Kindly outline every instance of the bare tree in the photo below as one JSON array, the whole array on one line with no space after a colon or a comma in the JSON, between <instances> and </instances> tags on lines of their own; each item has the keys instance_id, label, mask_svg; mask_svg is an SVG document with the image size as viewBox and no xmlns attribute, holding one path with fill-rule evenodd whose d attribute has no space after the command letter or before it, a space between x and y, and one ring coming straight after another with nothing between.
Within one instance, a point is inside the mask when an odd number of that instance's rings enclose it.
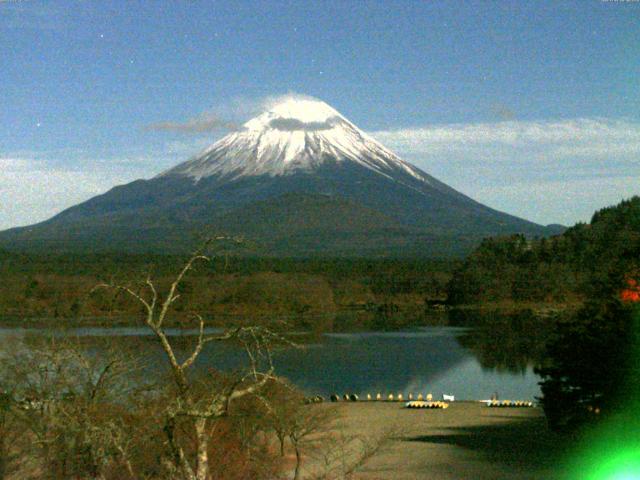
<instances>
[{"instance_id":1,"label":"bare tree","mask_svg":"<svg viewBox=\"0 0 640 480\"><path fill-rule=\"evenodd\" d=\"M392 429L380 432L376 435L370 436L348 434L338 425L334 425L323 438L319 448L314 449L313 456L315 463L315 471L306 477L312 480L342 480L354 478L358 470L379 453L388 443L399 435L398 430Z\"/></svg>"},{"instance_id":2,"label":"bare tree","mask_svg":"<svg viewBox=\"0 0 640 480\"><path fill-rule=\"evenodd\" d=\"M31 470L39 478L103 478L104 470L122 464L131 478L135 478L127 445L122 439L131 437L130 429L122 420L127 411L126 399L127 393L135 383L132 376L137 364L135 357L128 356L123 349L105 348L99 356L84 349L78 340L70 339L50 338L32 340L28 342L15 341L4 347L1 353L0 378L6 388L3 397L6 417L4 438L9 439L19 431L18 441L9 446L10 452L19 452L21 458L30 460L20 467L20 478L27 478Z\"/></svg>"},{"instance_id":3,"label":"bare tree","mask_svg":"<svg viewBox=\"0 0 640 480\"><path fill-rule=\"evenodd\" d=\"M0 480L8 478L13 469L16 456L13 445L17 438L17 430L14 424L14 419L12 413L14 407L12 399L12 394L4 389L0 389Z\"/></svg>"},{"instance_id":4,"label":"bare tree","mask_svg":"<svg viewBox=\"0 0 640 480\"><path fill-rule=\"evenodd\" d=\"M243 326L230 329L221 334L207 334L203 317L197 313L192 315L198 326L198 335L192 350L185 355L179 356L166 331L166 323L172 307L179 297L178 290L186 275L200 262L210 262L210 258L203 253L213 240L226 240L226 237L218 237L207 242L190 257L169 287L166 295L161 295L151 278L147 277L140 291L125 285L111 284L102 284L95 287L112 289L119 293L124 293L142 305L145 313L144 323L153 333L161 346L171 372L173 395L166 401L164 427L174 469L173 475L188 480L207 480L209 476L209 456L210 442L217 440L212 435L214 421L227 415L233 402L243 397L256 394L270 381L280 381L274 374L272 351L275 344L289 343L281 336L263 327ZM245 350L248 362L248 368L231 381L202 383L197 381L194 374L189 373L207 343L233 340ZM186 424L189 431L186 436L178 425ZM192 436L194 447L190 449L187 436Z\"/></svg>"},{"instance_id":5,"label":"bare tree","mask_svg":"<svg viewBox=\"0 0 640 480\"><path fill-rule=\"evenodd\" d=\"M282 382L269 384L263 396L266 409L266 428L276 434L279 444L280 456L285 457L285 444L287 439L292 446L295 456L295 465L293 478L296 480L300 478L305 453L307 449L315 449L318 443L322 443L324 439L323 434L328 432L331 422L337 417L333 405L328 407L305 403L305 398L301 391L286 382Z\"/></svg>"},{"instance_id":6,"label":"bare tree","mask_svg":"<svg viewBox=\"0 0 640 480\"><path fill-rule=\"evenodd\" d=\"M294 449L296 461L293 480L297 480L300 478L303 459L303 448L307 445L315 446L314 441L318 441L317 435L327 430L329 421L332 419L332 410L314 408L314 406L305 406L295 412L291 420L288 433L288 437Z\"/></svg>"}]
</instances>

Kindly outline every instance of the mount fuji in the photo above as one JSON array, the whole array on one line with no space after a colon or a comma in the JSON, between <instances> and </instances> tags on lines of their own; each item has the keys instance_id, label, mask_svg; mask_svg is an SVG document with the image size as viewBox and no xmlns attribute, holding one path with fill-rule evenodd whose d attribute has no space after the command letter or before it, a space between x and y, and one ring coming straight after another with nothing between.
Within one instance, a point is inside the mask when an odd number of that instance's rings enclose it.
<instances>
[{"instance_id":1,"label":"mount fuji","mask_svg":"<svg viewBox=\"0 0 640 480\"><path fill-rule=\"evenodd\" d=\"M191 249L199 238L223 232L252 239L256 254L296 256L321 255L344 256L442 256L466 252L487 235L522 233L529 236L545 236L558 231L492 209L475 201L401 159L324 102L312 98L288 96L192 158L148 180L139 180L120 186L64 211L43 223L0 232L0 247L24 250L116 250L136 252L153 251L179 252Z\"/></svg>"}]
</instances>

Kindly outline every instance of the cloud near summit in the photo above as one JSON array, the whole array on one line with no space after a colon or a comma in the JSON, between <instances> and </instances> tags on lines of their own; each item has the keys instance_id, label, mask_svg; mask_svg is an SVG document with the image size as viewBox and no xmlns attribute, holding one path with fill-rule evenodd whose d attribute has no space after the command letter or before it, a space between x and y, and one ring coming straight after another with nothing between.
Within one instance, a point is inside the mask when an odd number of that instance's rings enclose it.
<instances>
[{"instance_id":1,"label":"cloud near summit","mask_svg":"<svg viewBox=\"0 0 640 480\"><path fill-rule=\"evenodd\" d=\"M269 122L269 127L283 131L316 131L329 130L334 127L336 123L340 121L340 117L332 117L322 122L306 122L293 118L278 118L274 119Z\"/></svg>"},{"instance_id":2,"label":"cloud near summit","mask_svg":"<svg viewBox=\"0 0 640 480\"><path fill-rule=\"evenodd\" d=\"M166 132L197 135L201 134L242 131L244 122L286 100L297 100L320 101L316 98L311 96L292 92L280 95L271 95L259 98L252 98L238 97L216 106L197 116L183 121L160 121L145 125L142 129L146 131ZM312 131L328 130L334 126L338 118L330 118L323 122L302 122L298 119L288 118L275 119L270 123L270 127L284 131L295 131L299 130Z\"/></svg>"},{"instance_id":3,"label":"cloud near summit","mask_svg":"<svg viewBox=\"0 0 640 480\"><path fill-rule=\"evenodd\" d=\"M240 129L240 126L234 122L222 119L214 116L206 115L187 120L183 122L176 122L172 121L158 122L147 125L144 129L148 131L157 131L172 132L190 134L196 134L220 131L236 131Z\"/></svg>"}]
</instances>

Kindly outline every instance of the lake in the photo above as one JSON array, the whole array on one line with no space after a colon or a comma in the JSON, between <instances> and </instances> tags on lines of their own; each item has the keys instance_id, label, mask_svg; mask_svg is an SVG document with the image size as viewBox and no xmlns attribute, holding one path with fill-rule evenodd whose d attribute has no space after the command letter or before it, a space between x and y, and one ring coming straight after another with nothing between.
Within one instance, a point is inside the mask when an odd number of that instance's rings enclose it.
<instances>
[{"instance_id":1,"label":"lake","mask_svg":"<svg viewBox=\"0 0 640 480\"><path fill-rule=\"evenodd\" d=\"M275 353L275 364L277 373L288 378L309 395L323 395L353 393L363 396L380 392L384 395L401 393L405 396L432 393L438 400L443 393L453 395L460 400L488 399L496 392L501 399L533 400L540 395L539 379L533 372L533 359L526 357L531 348L525 343L521 349L513 349L514 340L490 336L483 329L458 327L423 327L415 330L398 332L332 333L321 335L315 343L306 344L303 349L289 349ZM139 342L148 354L155 369L164 367L165 360L156 342L146 328L83 328L66 330L64 334L78 337L99 351L102 340L117 338L120 344ZM230 370L243 365L244 353L230 345L208 344L195 366L200 369L215 368ZM11 328L0 328L0 339L46 334L47 330ZM195 331L169 330L181 351L185 353Z\"/></svg>"}]
</instances>

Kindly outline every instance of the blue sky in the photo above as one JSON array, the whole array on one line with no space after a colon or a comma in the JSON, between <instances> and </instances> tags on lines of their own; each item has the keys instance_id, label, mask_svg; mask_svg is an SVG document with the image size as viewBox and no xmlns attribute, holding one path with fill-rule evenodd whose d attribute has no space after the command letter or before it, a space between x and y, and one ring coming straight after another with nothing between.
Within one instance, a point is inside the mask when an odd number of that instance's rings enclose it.
<instances>
[{"instance_id":1,"label":"blue sky","mask_svg":"<svg viewBox=\"0 0 640 480\"><path fill-rule=\"evenodd\" d=\"M235 122L244 121L259 111L266 98L293 92L322 99L405 158L450 185L488 205L544 224L587 221L594 210L640 191L640 1L432 2L268 1L254 2L60 1L0 0L0 229L44 220L62 209L127 181L151 176L183 160L224 134L222 129L194 132L148 127L163 122L178 124L213 117Z\"/></svg>"}]
</instances>

